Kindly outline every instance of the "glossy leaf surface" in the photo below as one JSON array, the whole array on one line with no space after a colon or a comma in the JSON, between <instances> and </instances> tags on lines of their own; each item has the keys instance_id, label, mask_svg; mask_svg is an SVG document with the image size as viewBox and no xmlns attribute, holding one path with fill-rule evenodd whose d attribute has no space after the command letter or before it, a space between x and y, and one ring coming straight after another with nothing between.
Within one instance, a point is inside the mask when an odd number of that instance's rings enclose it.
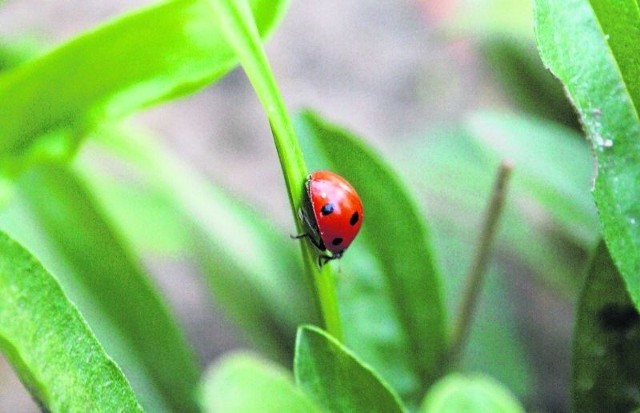
<instances>
[{"instance_id":1,"label":"glossy leaf surface","mask_svg":"<svg viewBox=\"0 0 640 413\"><path fill-rule=\"evenodd\" d=\"M550 0L536 0L535 5L535 22L539 50L545 63L563 83L581 117L582 122L590 139L597 164L597 175L593 194L598 208L604 237L614 262L619 268L634 303L640 307L640 207L638 200L640 184L640 125L639 115L640 101L640 66L637 61L640 54L640 14L636 0L573 0L558 2Z\"/></svg>"},{"instance_id":2,"label":"glossy leaf surface","mask_svg":"<svg viewBox=\"0 0 640 413\"><path fill-rule=\"evenodd\" d=\"M56 279L26 250L0 231L0 348L10 361L29 390L40 403L51 411L79 412L96 411L142 411L129 384L121 371L100 345L75 306L66 297Z\"/></svg>"},{"instance_id":3,"label":"glossy leaf surface","mask_svg":"<svg viewBox=\"0 0 640 413\"><path fill-rule=\"evenodd\" d=\"M363 363L352 353L333 338L323 331L317 328L304 326L299 329L296 344L296 353L294 365L294 372L297 385L330 412L337 413L364 412L378 413L400 413L404 411L399 400L392 390L382 380L375 371Z\"/></svg>"}]
</instances>

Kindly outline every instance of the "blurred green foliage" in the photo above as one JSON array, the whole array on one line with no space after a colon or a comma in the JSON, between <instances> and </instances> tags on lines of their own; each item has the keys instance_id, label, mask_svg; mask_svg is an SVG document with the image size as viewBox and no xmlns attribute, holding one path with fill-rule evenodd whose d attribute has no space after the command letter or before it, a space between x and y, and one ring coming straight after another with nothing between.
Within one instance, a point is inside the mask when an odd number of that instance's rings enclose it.
<instances>
[{"instance_id":1,"label":"blurred green foliage","mask_svg":"<svg viewBox=\"0 0 640 413\"><path fill-rule=\"evenodd\" d=\"M205 0L175 0L148 6L78 36L35 59L29 46L0 44L0 162L3 190L0 229L0 347L36 399L52 411L85 411L93 408L138 410L137 400L148 411L424 411L524 411L506 388L535 408L550 402L535 394L547 378L536 362L522 314L530 310L525 299L546 294L571 303L580 297L573 350L573 395L577 411L601 411L612 406L637 407L636 335L640 230L637 190L640 179L638 46L629 33L640 33L640 18L634 0L535 1L536 35L545 62L559 78L578 110L580 123L559 83L547 73L534 48L527 2L492 0L461 3L463 11L445 25L448 34L475 36L475 47L513 107L510 113L486 111L467 114L457 123L432 128L381 155L362 138L308 110L297 115L292 124L305 157L282 162L334 170L354 184L365 203L366 218L362 233L335 271L321 272L336 282L345 343L308 324L320 324L317 287L305 275L296 244L266 217L211 183L142 130L119 120L146 107L195 92L219 79L236 65L237 50L273 122L276 105L280 134L289 134L289 120L275 85L260 83L269 72L256 38L271 33L284 15L288 1L250 0L251 11L216 25L217 11ZM242 331L247 343L271 359L294 369L295 375L252 354L235 355L213 366L203 379L182 330L140 262L148 253L188 258L199 265L217 302ZM459 365L446 365L449 335L488 198L495 170L502 159L510 159L516 166L488 275L465 354ZM134 178L125 181L94 162L96 156L110 159ZM599 217L590 196L593 168L592 153L599 167L594 191ZM600 242L585 285L586 260ZM591 150L579 134L581 123L592 141ZM544 339L563 347L558 338L545 331ZM240 45L228 45L229 32ZM601 224L608 251L600 240Z\"/></svg>"}]
</instances>

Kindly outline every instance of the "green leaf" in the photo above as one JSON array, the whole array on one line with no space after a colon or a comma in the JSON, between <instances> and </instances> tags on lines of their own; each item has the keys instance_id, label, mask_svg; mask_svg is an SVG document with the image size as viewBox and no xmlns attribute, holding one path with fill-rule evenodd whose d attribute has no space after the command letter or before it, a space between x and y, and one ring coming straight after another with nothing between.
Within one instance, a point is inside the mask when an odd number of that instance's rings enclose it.
<instances>
[{"instance_id":1,"label":"green leaf","mask_svg":"<svg viewBox=\"0 0 640 413\"><path fill-rule=\"evenodd\" d=\"M343 323L349 327L345 332L346 343L364 360L372 365L402 396L417 403L421 391L433 377L440 357L445 349L445 316L440 277L433 260L427 227L419 210L406 187L393 170L369 148L352 134L323 120L318 116L306 111L296 118L295 124L308 164L314 169L330 169L340 174L352 183L363 200L365 217L361 233L339 264L339 293Z\"/></svg>"},{"instance_id":2,"label":"green leaf","mask_svg":"<svg viewBox=\"0 0 640 413\"><path fill-rule=\"evenodd\" d=\"M383 413L404 412L399 399L375 371L362 362L346 348L326 333L316 327L304 326L299 329L296 344L296 354L294 364L294 371L296 382L305 392L330 411L335 413L368 412L372 413L379 412Z\"/></svg>"},{"instance_id":3,"label":"green leaf","mask_svg":"<svg viewBox=\"0 0 640 413\"><path fill-rule=\"evenodd\" d=\"M640 122L638 117L640 101L640 66L637 61L640 51L640 14L636 0L571 0L559 2L548 0L536 0L535 5L535 17L538 46L544 62L563 83L579 114L591 141L597 164L597 175L593 194L597 205L607 246L626 283L629 292L636 306L640 306L640 279L637 275L640 271L640 204L638 200L638 187L640 179Z\"/></svg>"},{"instance_id":4,"label":"green leaf","mask_svg":"<svg viewBox=\"0 0 640 413\"><path fill-rule=\"evenodd\" d=\"M248 353L235 353L225 357L210 368L205 377L202 387L200 398L205 411L212 413L220 412L245 413L261 412L266 413L319 413L324 411L305 394L295 386L292 375L282 368Z\"/></svg>"},{"instance_id":5,"label":"green leaf","mask_svg":"<svg viewBox=\"0 0 640 413\"><path fill-rule=\"evenodd\" d=\"M129 384L119 368L106 354L74 305L67 299L58 283L32 255L0 231L0 348L10 361L33 396L50 411L71 412L106 411L142 411Z\"/></svg>"},{"instance_id":6,"label":"green leaf","mask_svg":"<svg viewBox=\"0 0 640 413\"><path fill-rule=\"evenodd\" d=\"M596 252L588 274L578 308L577 319L574 332L572 386L574 412L631 411L640 405L640 397L637 392L640 387L640 317L625 288L623 281L610 256L605 245L601 243Z\"/></svg>"},{"instance_id":7,"label":"green leaf","mask_svg":"<svg viewBox=\"0 0 640 413\"><path fill-rule=\"evenodd\" d=\"M151 105L193 92L218 79L230 70L237 62L233 52L217 25L209 2L205 0L176 0L162 2L126 15L76 37L46 54L0 76L0 152L0 156L19 157L28 152L39 137L45 135L49 138L41 142L45 151L62 137L65 152L73 150L79 140L101 120L119 118ZM266 36L280 20L287 5L288 1L250 0L250 4L261 36ZM34 148L33 156L40 156Z\"/></svg>"},{"instance_id":8,"label":"green leaf","mask_svg":"<svg viewBox=\"0 0 640 413\"><path fill-rule=\"evenodd\" d=\"M421 413L456 413L460 412L471 413L482 413L486 412L499 413L525 413L524 409L511 393L499 383L487 376L477 374L473 375L465 375L458 373L453 373L438 381L428 392L419 411Z\"/></svg>"},{"instance_id":9,"label":"green leaf","mask_svg":"<svg viewBox=\"0 0 640 413\"><path fill-rule=\"evenodd\" d=\"M138 190L154 194L166 203L165 207L183 223L182 241L187 243L179 248L192 251L196 260L202 267L208 279L213 297L243 330L249 343L259 348L275 359L287 363L291 363L296 328L302 323L318 321L312 299L302 276L302 269L296 255L297 244L286 234L279 231L259 213L251 209L215 186L143 132L130 127L102 129L96 137L127 164L139 184ZM79 173L90 180L95 191L101 191L102 187L94 185L96 173L101 173L90 158L81 158Z\"/></svg>"},{"instance_id":10,"label":"green leaf","mask_svg":"<svg viewBox=\"0 0 640 413\"><path fill-rule=\"evenodd\" d=\"M143 406L154 411L192 411L196 409L194 394L199 377L199 372L190 349L165 303L113 230L110 223L80 181L65 166L41 165L26 173L17 183L18 192L33 218L44 234L23 232L24 222L12 218L9 211L4 211L4 227L14 227L13 233L31 247L58 276L64 289L79 307L108 352L119 364L140 396ZM43 236L47 243L43 244Z\"/></svg>"}]
</instances>

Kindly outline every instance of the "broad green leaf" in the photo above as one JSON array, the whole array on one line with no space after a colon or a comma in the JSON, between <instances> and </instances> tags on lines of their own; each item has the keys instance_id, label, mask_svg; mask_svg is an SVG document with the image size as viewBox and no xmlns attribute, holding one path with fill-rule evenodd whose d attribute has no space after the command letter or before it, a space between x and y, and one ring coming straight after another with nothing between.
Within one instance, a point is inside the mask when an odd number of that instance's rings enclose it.
<instances>
[{"instance_id":1,"label":"broad green leaf","mask_svg":"<svg viewBox=\"0 0 640 413\"><path fill-rule=\"evenodd\" d=\"M25 222L11 218L11 211L4 211L3 227L13 228L13 233L31 247L58 276L64 289L79 307L110 355L117 361L140 395L143 406L154 411L192 411L196 409L194 394L199 376L191 351L163 300L114 232L110 224L82 183L65 166L43 165L31 170L18 180L17 189L23 203L43 233L31 233L23 230Z\"/></svg>"},{"instance_id":2,"label":"broad green leaf","mask_svg":"<svg viewBox=\"0 0 640 413\"><path fill-rule=\"evenodd\" d=\"M104 119L119 118L148 106L193 92L220 78L236 64L234 54L217 25L208 0L177 0L161 2L118 18L74 38L42 56L0 76L0 157L21 157L31 149L35 151L32 155L39 156L39 151L50 151L49 145L69 146L62 151L72 150L80 138L98 122ZM288 3L287 1L249 0L261 36L266 36L280 20ZM31 148L42 135L48 136L39 144L45 148Z\"/></svg>"},{"instance_id":3,"label":"broad green leaf","mask_svg":"<svg viewBox=\"0 0 640 413\"><path fill-rule=\"evenodd\" d=\"M102 130L97 136L101 142L127 162L140 183L138 190L153 194L184 222L181 239L188 243L180 249L192 250L207 275L213 296L235 322L241 326L249 343L267 352L272 358L291 364L296 327L302 323L317 321L313 300L304 282L301 266L296 259L296 243L285 233L279 231L259 214L213 185L142 132L132 128L122 127ZM79 173L88 179L95 191L102 190L93 177L100 172L89 158L81 158ZM111 210L115 217L119 214L117 210Z\"/></svg>"},{"instance_id":4,"label":"broad green leaf","mask_svg":"<svg viewBox=\"0 0 640 413\"><path fill-rule=\"evenodd\" d=\"M620 274L613 263L605 245L601 243L596 252L588 274L578 308L577 319L574 332L572 386L574 411L583 413L610 411L630 411L640 406L640 396L638 392L640 385L640 317L627 292Z\"/></svg>"},{"instance_id":5,"label":"broad green leaf","mask_svg":"<svg viewBox=\"0 0 640 413\"><path fill-rule=\"evenodd\" d=\"M428 392L418 412L423 413L483 413L487 412L498 413L525 413L524 409L511 393L499 383L490 377L477 374L473 375L469 374L465 375L458 373L453 373L438 381Z\"/></svg>"},{"instance_id":6,"label":"broad green leaf","mask_svg":"<svg viewBox=\"0 0 640 413\"><path fill-rule=\"evenodd\" d=\"M342 175L354 185L364 203L364 220L361 233L337 265L338 286L345 333L346 343L364 360L372 365L403 397L416 403L422 390L434 376L437 363L445 348L445 316L440 277L433 260L428 231L422 215L404 184L392 169L369 148L352 134L323 120L318 116L306 111L296 118L296 128L310 169L330 169Z\"/></svg>"},{"instance_id":7,"label":"broad green leaf","mask_svg":"<svg viewBox=\"0 0 640 413\"><path fill-rule=\"evenodd\" d=\"M391 413L404 411L398 398L395 394L375 371L362 362L352 353L333 338L323 331L315 327L305 326L299 329L296 344L296 352L294 364L295 383L320 404L333 413L370 412Z\"/></svg>"},{"instance_id":8,"label":"broad green leaf","mask_svg":"<svg viewBox=\"0 0 640 413\"><path fill-rule=\"evenodd\" d=\"M535 0L535 18L538 46L544 62L563 83L581 117L582 122L590 138L597 164L597 175L593 194L598 208L604 237L610 252L623 277L634 304L640 306L640 244L640 205L638 198L640 183L640 121L638 116L640 101L640 66L637 59L640 54L640 12L636 0L569 0L560 2L549 0Z\"/></svg>"},{"instance_id":9,"label":"broad green leaf","mask_svg":"<svg viewBox=\"0 0 640 413\"><path fill-rule=\"evenodd\" d=\"M282 368L248 353L237 353L226 356L210 367L204 379L200 396L201 403L205 411L209 413L227 412L234 413L252 413L256 412L269 413L319 413L324 411L296 386L290 373Z\"/></svg>"},{"instance_id":10,"label":"broad green leaf","mask_svg":"<svg viewBox=\"0 0 640 413\"><path fill-rule=\"evenodd\" d=\"M55 278L51 276L33 256L5 234L0 231L0 349L10 361L26 386L36 399L50 411L64 412L113 411L142 411L129 384L119 368L106 354L75 306L68 300Z\"/></svg>"}]
</instances>

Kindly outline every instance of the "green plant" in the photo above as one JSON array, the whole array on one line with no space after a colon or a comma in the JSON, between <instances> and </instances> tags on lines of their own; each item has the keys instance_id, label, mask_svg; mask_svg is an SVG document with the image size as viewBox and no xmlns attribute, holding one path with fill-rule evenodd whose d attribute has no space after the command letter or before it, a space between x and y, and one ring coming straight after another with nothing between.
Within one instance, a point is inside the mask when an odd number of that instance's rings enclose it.
<instances>
[{"instance_id":1,"label":"green plant","mask_svg":"<svg viewBox=\"0 0 640 413\"><path fill-rule=\"evenodd\" d=\"M518 305L508 293L517 281L530 282L569 301L579 301L573 349L572 393L576 412L638 409L638 333L640 213L636 200L639 185L637 41L640 19L636 2L605 0L535 1L536 36L543 61L563 83L590 138L598 167L594 193L598 216L588 192L593 163L557 83L546 74L525 41L506 41L482 23L483 51L522 114L476 112L455 125L442 127L383 157L361 138L308 109L290 117L261 44L283 18L288 1L176 0L158 3L118 18L31 60L14 47L0 47L0 168L3 193L0 214L0 348L40 406L51 411L166 411L499 412L521 412L524 404L540 407L534 393L541 379L530 359L532 349L519 334ZM361 234L339 265L318 266L314 248L306 242L295 243L271 221L211 183L157 143L155 138L121 118L151 106L190 94L221 78L240 63L264 108L281 165L293 222L301 230L298 214L307 170L330 169L348 178L364 200L366 218ZM260 355L243 351L221 359L203 375L174 316L139 261L149 251L186 256L198 263L219 303ZM87 154L87 148L117 163L135 178L124 182L109 174ZM529 93L528 84L535 83L541 93ZM423 212L419 198L425 197L428 213Z\"/></svg>"}]
</instances>

